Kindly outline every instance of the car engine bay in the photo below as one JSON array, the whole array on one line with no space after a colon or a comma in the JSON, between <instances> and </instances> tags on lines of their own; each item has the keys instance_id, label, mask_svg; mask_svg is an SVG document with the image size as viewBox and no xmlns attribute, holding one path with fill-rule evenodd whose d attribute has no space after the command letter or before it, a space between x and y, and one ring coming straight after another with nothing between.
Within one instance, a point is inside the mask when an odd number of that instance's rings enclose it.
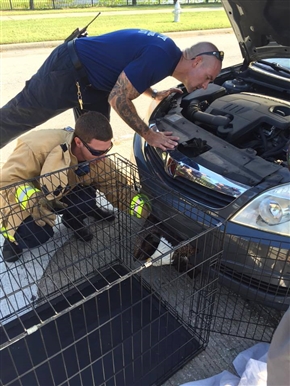
<instances>
[{"instance_id":1,"label":"car engine bay","mask_svg":"<svg viewBox=\"0 0 290 386\"><path fill-rule=\"evenodd\" d=\"M275 92L266 94L258 93L256 89L249 85L241 78L234 78L230 80L224 80L221 84L211 83L206 90L198 89L188 94L182 85L183 94L176 94L168 98L157 107L151 117L150 123L154 122L160 131L171 131L180 138L179 144L176 150L172 152L172 158L177 152L222 176L250 187L256 185L268 176L283 170L276 182L281 183L289 178L288 163L290 140L290 103L277 97L280 93ZM186 164L190 164L187 159Z\"/></svg>"},{"instance_id":2,"label":"car engine bay","mask_svg":"<svg viewBox=\"0 0 290 386\"><path fill-rule=\"evenodd\" d=\"M272 98L262 95L250 93L230 94L226 95L226 90L224 90L225 94L215 100L206 108L207 103L204 101L199 102L198 99L192 99L182 114L192 122L213 133L227 142L233 144L241 149L253 149L257 155L268 161L282 164L286 159L286 146L290 136L290 105L278 99ZM221 94L223 90L219 90Z\"/></svg>"}]
</instances>

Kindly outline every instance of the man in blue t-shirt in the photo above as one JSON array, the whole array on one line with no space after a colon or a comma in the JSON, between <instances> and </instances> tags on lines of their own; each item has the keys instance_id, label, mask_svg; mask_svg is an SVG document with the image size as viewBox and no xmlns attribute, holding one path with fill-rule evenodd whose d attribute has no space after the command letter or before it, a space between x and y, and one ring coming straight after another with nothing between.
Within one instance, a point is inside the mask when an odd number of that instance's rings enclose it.
<instances>
[{"instance_id":1,"label":"man in blue t-shirt","mask_svg":"<svg viewBox=\"0 0 290 386\"><path fill-rule=\"evenodd\" d=\"M149 128L138 115L132 101L143 93L160 101L171 93L182 91L175 88L158 92L150 87L168 76L173 76L184 85L189 93L198 88L206 88L209 82L213 81L220 71L223 54L212 43L206 42L199 43L183 51L178 48L172 39L167 36L149 30L133 29L125 29L94 37L84 37L66 42L55 48L37 72L26 84L23 90L5 105L1 110L1 148L16 137L70 108L77 108L80 114L89 110L99 111L109 119L111 106L130 127L144 138L150 145L158 147L163 150L172 149L178 144L178 137L174 137L171 132L157 132Z\"/></svg>"}]
</instances>

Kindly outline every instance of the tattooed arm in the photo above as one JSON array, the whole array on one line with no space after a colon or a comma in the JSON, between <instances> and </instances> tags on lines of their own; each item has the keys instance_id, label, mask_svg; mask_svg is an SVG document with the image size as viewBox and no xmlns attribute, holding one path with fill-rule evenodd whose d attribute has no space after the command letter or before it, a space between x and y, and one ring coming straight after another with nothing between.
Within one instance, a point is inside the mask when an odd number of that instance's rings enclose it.
<instances>
[{"instance_id":1,"label":"tattooed arm","mask_svg":"<svg viewBox=\"0 0 290 386\"><path fill-rule=\"evenodd\" d=\"M172 93L178 93L182 94L184 92L179 88L170 88L170 89L159 91L156 92L156 96L155 99L158 103L159 102L161 101ZM151 97L152 97L153 90L152 88L148 88L143 94L148 96Z\"/></svg>"},{"instance_id":2,"label":"tattooed arm","mask_svg":"<svg viewBox=\"0 0 290 386\"><path fill-rule=\"evenodd\" d=\"M172 132L155 132L148 127L138 115L135 107L132 101L140 95L131 83L124 72L122 72L119 77L109 96L108 100L110 104L124 121L137 133L147 141L149 145L157 147L163 150L172 149L178 144L177 141L180 138L172 136Z\"/></svg>"}]
</instances>

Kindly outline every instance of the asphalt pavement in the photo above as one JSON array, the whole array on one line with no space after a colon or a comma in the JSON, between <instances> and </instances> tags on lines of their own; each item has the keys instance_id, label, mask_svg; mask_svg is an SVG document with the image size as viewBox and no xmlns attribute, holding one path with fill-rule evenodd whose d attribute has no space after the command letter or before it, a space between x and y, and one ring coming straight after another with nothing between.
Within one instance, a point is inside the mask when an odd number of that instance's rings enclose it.
<instances>
[{"instance_id":1,"label":"asphalt pavement","mask_svg":"<svg viewBox=\"0 0 290 386\"><path fill-rule=\"evenodd\" d=\"M163 386L177 386L190 381L202 379L210 377L224 370L228 370L235 373L232 363L237 354L256 343L252 340L223 335L215 333L211 333L209 343L206 349L192 360L168 380ZM20 84L24 85L24 81L29 78L40 65L37 63L32 63L36 58L40 50L44 51L44 56L48 54L51 49L61 42L46 42L42 43L11 45L0 46L1 55L2 75L1 81L2 85L1 101L1 105L5 104L10 98L20 91ZM186 32L170 34L177 42L181 48L190 45L196 41L205 40L209 40L214 42L220 47L225 48L226 54L225 65L229 65L237 62L237 58L240 58L239 50L231 29L219 30ZM115 152L128 158L132 148L132 142L133 134L131 129L124 126L115 139L114 153ZM137 107L138 112L141 110L143 115L149 104L147 100L141 98ZM14 146L12 143L2 150L1 161L3 163ZM14 83L11 74L11 66L15 65L15 69L19 63L19 74L14 77L19 80ZM158 88L171 86L176 84L175 80L171 78L160 84ZM111 122L114 130L122 122ZM72 116L70 111L69 115L65 115L65 119L72 120ZM51 128L62 127L62 120L58 127L55 123ZM67 13L67 16L74 17L79 15ZM34 17L40 18L44 15L34 15ZM43 54L39 60L43 60ZM2 15L0 20L4 20Z\"/></svg>"}]
</instances>

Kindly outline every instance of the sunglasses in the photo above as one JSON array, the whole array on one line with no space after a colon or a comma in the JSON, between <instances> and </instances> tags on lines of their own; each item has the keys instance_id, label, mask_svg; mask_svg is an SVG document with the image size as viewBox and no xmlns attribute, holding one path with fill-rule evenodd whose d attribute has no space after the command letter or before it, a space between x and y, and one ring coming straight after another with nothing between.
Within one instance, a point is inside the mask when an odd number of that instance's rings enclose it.
<instances>
[{"instance_id":1,"label":"sunglasses","mask_svg":"<svg viewBox=\"0 0 290 386\"><path fill-rule=\"evenodd\" d=\"M82 142L83 144L92 155L97 157L103 155L107 153L112 149L113 145L112 141L111 144L111 145L108 149L104 150L96 150L92 148L84 141L78 136L78 137Z\"/></svg>"},{"instance_id":2,"label":"sunglasses","mask_svg":"<svg viewBox=\"0 0 290 386\"><path fill-rule=\"evenodd\" d=\"M209 52L204 52L196 55L197 58L197 56L208 55L215 56L218 60L222 62L224 58L224 51L211 51ZM195 58L195 57L191 59L192 60L196 59Z\"/></svg>"}]
</instances>

